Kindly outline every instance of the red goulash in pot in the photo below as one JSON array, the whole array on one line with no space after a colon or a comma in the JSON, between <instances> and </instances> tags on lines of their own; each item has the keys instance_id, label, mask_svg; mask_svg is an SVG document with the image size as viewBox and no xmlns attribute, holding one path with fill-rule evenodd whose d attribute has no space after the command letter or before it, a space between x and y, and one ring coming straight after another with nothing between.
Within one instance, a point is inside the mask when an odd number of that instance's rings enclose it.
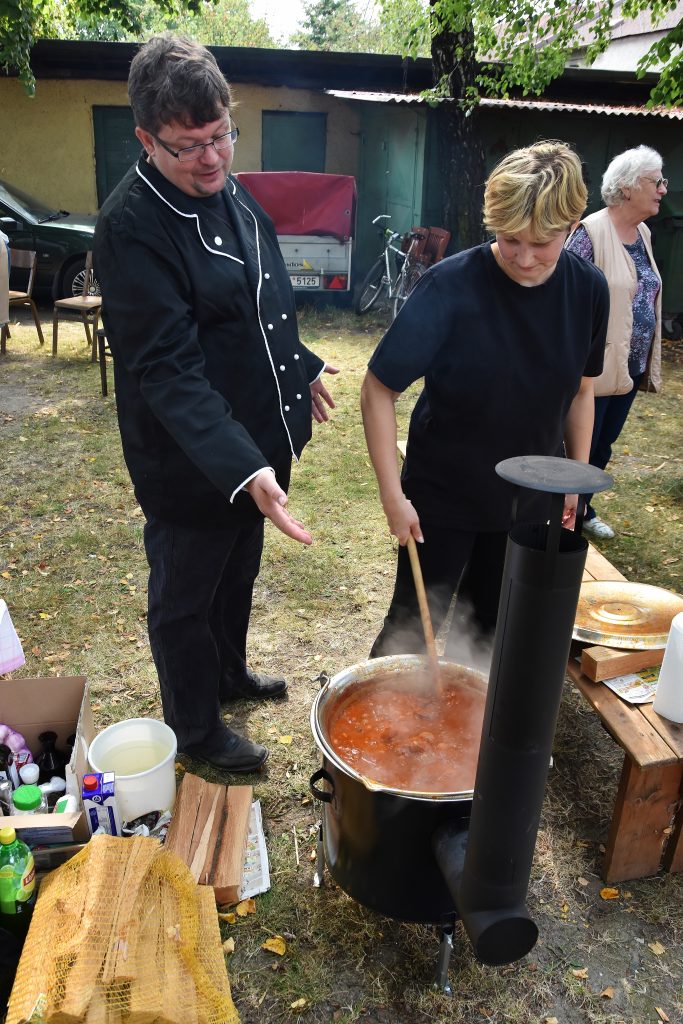
<instances>
[{"instance_id":1,"label":"red goulash in pot","mask_svg":"<svg viewBox=\"0 0 683 1024\"><path fill-rule=\"evenodd\" d=\"M347 765L370 781L396 789L426 793L451 793L471 791L474 785L486 695L485 683L481 678L461 667L441 665L442 692L436 692L428 674L422 671L386 673L350 685L330 712L325 726L330 746Z\"/></svg>"}]
</instances>

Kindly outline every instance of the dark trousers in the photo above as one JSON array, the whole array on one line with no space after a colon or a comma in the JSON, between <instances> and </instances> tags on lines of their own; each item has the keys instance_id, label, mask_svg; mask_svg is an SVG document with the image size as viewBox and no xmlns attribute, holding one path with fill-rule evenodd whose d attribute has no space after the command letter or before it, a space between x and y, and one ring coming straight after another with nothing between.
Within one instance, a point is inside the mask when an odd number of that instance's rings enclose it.
<instances>
[{"instance_id":1,"label":"dark trousers","mask_svg":"<svg viewBox=\"0 0 683 1024\"><path fill-rule=\"evenodd\" d=\"M220 714L220 701L229 694L232 682L242 682L246 675L246 641L252 602L253 587L260 568L264 530L263 520L243 526L231 526L221 529L189 528L150 518L145 525L144 540L150 570L148 598L148 625L150 644L159 679L164 719L175 732L180 750L193 746L218 749L228 732Z\"/></svg>"},{"instance_id":2,"label":"dark trousers","mask_svg":"<svg viewBox=\"0 0 683 1024\"><path fill-rule=\"evenodd\" d=\"M595 415L589 461L591 465L604 470L609 462L612 454L612 446L620 435L644 375L641 373L633 378L633 388L625 394L609 396L599 396L595 398ZM589 520L597 515L591 504L592 495L586 495L586 509L584 519Z\"/></svg>"},{"instance_id":3,"label":"dark trousers","mask_svg":"<svg viewBox=\"0 0 683 1024\"><path fill-rule=\"evenodd\" d=\"M484 638L490 638L495 630L507 539L507 532L483 533L451 530L423 525L424 543L417 545L434 634L445 621L454 593L458 595L445 646L445 657L453 657L462 650L464 637L475 643ZM383 627L372 648L370 658L399 654L422 654L425 648L418 601L407 549L402 546L399 550L394 594Z\"/></svg>"}]
</instances>

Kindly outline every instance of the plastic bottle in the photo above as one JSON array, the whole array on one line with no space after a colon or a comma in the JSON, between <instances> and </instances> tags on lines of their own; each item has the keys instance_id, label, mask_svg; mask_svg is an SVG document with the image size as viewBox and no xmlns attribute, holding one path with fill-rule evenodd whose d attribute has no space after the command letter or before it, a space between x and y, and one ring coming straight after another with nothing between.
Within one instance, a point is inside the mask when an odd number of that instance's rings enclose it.
<instances>
[{"instance_id":1,"label":"plastic bottle","mask_svg":"<svg viewBox=\"0 0 683 1024\"><path fill-rule=\"evenodd\" d=\"M76 796L72 794L68 794L58 797L53 809L53 813L75 813L78 809L78 802Z\"/></svg>"},{"instance_id":2,"label":"plastic bottle","mask_svg":"<svg viewBox=\"0 0 683 1024\"><path fill-rule=\"evenodd\" d=\"M15 829L11 827L0 828L0 925L10 932L23 938L27 932L36 898L35 881L35 868L33 856L29 847L16 837Z\"/></svg>"},{"instance_id":3,"label":"plastic bottle","mask_svg":"<svg viewBox=\"0 0 683 1024\"><path fill-rule=\"evenodd\" d=\"M40 783L47 782L53 776L58 775L64 778L65 774L66 759L62 753L56 749L57 733L48 730L40 734L38 738L43 747L41 751L33 760L40 766Z\"/></svg>"},{"instance_id":4,"label":"plastic bottle","mask_svg":"<svg viewBox=\"0 0 683 1024\"><path fill-rule=\"evenodd\" d=\"M36 814L47 813L48 805L46 797L37 785L21 785L12 793L13 814Z\"/></svg>"},{"instance_id":5,"label":"plastic bottle","mask_svg":"<svg viewBox=\"0 0 683 1024\"><path fill-rule=\"evenodd\" d=\"M0 815L12 815L12 793L13 789L10 781L7 779L0 778Z\"/></svg>"},{"instance_id":6,"label":"plastic bottle","mask_svg":"<svg viewBox=\"0 0 683 1024\"><path fill-rule=\"evenodd\" d=\"M24 765L19 769L19 776L22 784L31 785L37 785L40 773L40 769L38 765L32 762Z\"/></svg>"},{"instance_id":7,"label":"plastic bottle","mask_svg":"<svg viewBox=\"0 0 683 1024\"><path fill-rule=\"evenodd\" d=\"M19 784L19 779L14 762L14 755L10 747L5 744L0 744L0 779L8 779L14 788Z\"/></svg>"}]
</instances>

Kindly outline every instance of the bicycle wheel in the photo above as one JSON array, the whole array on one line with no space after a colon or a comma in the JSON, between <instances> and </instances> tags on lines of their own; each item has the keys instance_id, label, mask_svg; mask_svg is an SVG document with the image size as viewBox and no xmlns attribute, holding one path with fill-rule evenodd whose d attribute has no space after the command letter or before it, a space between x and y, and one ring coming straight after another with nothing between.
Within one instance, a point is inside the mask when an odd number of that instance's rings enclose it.
<instances>
[{"instance_id":1,"label":"bicycle wheel","mask_svg":"<svg viewBox=\"0 0 683 1024\"><path fill-rule=\"evenodd\" d=\"M359 289L354 304L354 308L357 314L362 314L368 311L377 301L383 289L385 272L385 262L383 257L379 257L371 268L364 279L362 284Z\"/></svg>"},{"instance_id":2,"label":"bicycle wheel","mask_svg":"<svg viewBox=\"0 0 683 1024\"><path fill-rule=\"evenodd\" d=\"M404 304L408 296L418 281L426 273L426 267L421 263L417 262L402 272L398 290L394 302L394 316L396 316Z\"/></svg>"}]
</instances>

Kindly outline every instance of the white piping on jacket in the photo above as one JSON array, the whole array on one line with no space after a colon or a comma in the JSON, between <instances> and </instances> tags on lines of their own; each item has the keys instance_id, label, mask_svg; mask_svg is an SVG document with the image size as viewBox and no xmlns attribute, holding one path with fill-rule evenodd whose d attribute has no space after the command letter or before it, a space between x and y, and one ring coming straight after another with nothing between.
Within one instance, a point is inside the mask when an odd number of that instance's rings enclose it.
<instances>
[{"instance_id":1,"label":"white piping on jacket","mask_svg":"<svg viewBox=\"0 0 683 1024\"><path fill-rule=\"evenodd\" d=\"M203 246L210 252L232 260L244 266L244 261L225 252L213 248L207 244L202 235L198 214L184 212L175 207L170 201L166 199L160 191L141 173L140 168L136 165L136 172L150 189L177 214L186 218L195 219L197 231Z\"/></svg>"},{"instance_id":2,"label":"white piping on jacket","mask_svg":"<svg viewBox=\"0 0 683 1024\"><path fill-rule=\"evenodd\" d=\"M271 352L267 340L267 336L261 319L260 296L262 277L260 254L260 246L258 226L254 214L236 195L236 187L234 182L230 182L233 197L251 217L254 222L257 252L258 278L256 302L257 316L264 343L275 381L281 417L288 439L292 455L295 461L299 461L295 451L290 432L284 415L281 392Z\"/></svg>"}]
</instances>

